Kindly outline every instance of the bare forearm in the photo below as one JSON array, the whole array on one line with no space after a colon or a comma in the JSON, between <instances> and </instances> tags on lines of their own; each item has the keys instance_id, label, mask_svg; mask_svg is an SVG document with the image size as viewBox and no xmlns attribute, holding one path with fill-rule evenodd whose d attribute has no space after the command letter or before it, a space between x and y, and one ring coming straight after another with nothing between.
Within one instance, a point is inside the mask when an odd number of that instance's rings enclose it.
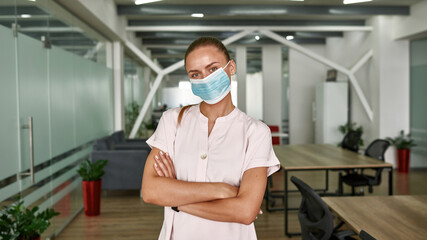
<instances>
[{"instance_id":1,"label":"bare forearm","mask_svg":"<svg viewBox=\"0 0 427 240\"><path fill-rule=\"evenodd\" d=\"M184 206L179 205L179 210L202 218L218 221L229 222L235 222L245 224L251 224L255 219L259 211L262 202L266 184L267 176L267 168L263 167L250 169L244 173L238 195L235 197L224 199L207 202L184 205Z\"/></svg>"},{"instance_id":2,"label":"bare forearm","mask_svg":"<svg viewBox=\"0 0 427 240\"><path fill-rule=\"evenodd\" d=\"M163 206L176 206L225 198L237 196L238 188L225 183L188 182L184 181L176 180L174 167L169 155L160 151L159 149L153 148L148 157L144 170L141 193L145 202Z\"/></svg>"},{"instance_id":3,"label":"bare forearm","mask_svg":"<svg viewBox=\"0 0 427 240\"><path fill-rule=\"evenodd\" d=\"M191 204L179 206L179 210L183 212L203 218L216 221L227 222L235 222L245 224L251 224L255 219L259 210L259 206L253 204L243 198L235 197L234 198L230 198L205 202Z\"/></svg>"},{"instance_id":4,"label":"bare forearm","mask_svg":"<svg viewBox=\"0 0 427 240\"><path fill-rule=\"evenodd\" d=\"M177 206L220 199L228 197L233 194L231 190L233 187L224 183L217 183L187 182L169 178L159 177L154 177L145 183L143 181L142 190L142 195L145 202L163 206Z\"/></svg>"}]
</instances>

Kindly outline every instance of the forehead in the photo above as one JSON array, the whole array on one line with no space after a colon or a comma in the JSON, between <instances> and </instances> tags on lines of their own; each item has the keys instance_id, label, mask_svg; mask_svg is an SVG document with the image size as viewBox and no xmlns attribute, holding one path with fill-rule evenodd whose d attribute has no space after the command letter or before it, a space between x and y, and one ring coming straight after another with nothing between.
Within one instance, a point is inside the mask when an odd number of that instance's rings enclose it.
<instances>
[{"instance_id":1,"label":"forehead","mask_svg":"<svg viewBox=\"0 0 427 240\"><path fill-rule=\"evenodd\" d=\"M188 55L186 61L186 69L188 70L191 68L203 67L212 62L218 62L222 63L227 61L225 54L220 50L217 47L210 45L206 46L202 46L195 49L190 53Z\"/></svg>"}]
</instances>

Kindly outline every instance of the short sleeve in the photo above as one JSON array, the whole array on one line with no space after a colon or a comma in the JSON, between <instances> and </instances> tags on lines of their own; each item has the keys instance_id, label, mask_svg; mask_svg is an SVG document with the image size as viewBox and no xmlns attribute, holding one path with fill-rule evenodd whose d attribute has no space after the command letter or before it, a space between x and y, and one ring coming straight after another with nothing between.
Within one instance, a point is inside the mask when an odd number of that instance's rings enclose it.
<instances>
[{"instance_id":1,"label":"short sleeve","mask_svg":"<svg viewBox=\"0 0 427 240\"><path fill-rule=\"evenodd\" d=\"M275 154L272 145L272 140L271 133L269 128L263 124L254 130L254 131L249 138L248 147L247 147L244 171L248 170L252 168L261 167L268 167L267 174L269 176L280 169L280 163Z\"/></svg>"},{"instance_id":2,"label":"short sleeve","mask_svg":"<svg viewBox=\"0 0 427 240\"><path fill-rule=\"evenodd\" d=\"M153 134L146 142L151 148L155 147L167 153L171 154L171 148L175 139L176 127L176 122L177 120L173 118L174 116L175 109L171 109L163 113L161 118L160 118L158 126Z\"/></svg>"}]
</instances>

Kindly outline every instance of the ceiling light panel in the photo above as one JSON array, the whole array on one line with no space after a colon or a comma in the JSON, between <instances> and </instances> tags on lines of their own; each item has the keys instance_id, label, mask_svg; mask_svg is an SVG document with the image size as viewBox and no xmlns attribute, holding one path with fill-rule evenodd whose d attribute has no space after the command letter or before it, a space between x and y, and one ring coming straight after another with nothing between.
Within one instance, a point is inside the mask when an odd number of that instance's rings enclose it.
<instances>
[{"instance_id":1,"label":"ceiling light panel","mask_svg":"<svg viewBox=\"0 0 427 240\"><path fill-rule=\"evenodd\" d=\"M343 0L343 4L352 4L366 2L370 2L373 0Z\"/></svg>"},{"instance_id":2,"label":"ceiling light panel","mask_svg":"<svg viewBox=\"0 0 427 240\"><path fill-rule=\"evenodd\" d=\"M135 0L135 5L147 4L148 3L156 2L163 1L161 0Z\"/></svg>"}]
</instances>

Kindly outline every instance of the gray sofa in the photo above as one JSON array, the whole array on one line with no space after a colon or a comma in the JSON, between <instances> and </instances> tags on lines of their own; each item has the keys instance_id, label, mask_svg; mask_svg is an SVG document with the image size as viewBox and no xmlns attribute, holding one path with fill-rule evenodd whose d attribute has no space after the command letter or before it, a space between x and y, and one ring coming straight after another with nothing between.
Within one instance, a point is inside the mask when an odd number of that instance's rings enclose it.
<instances>
[{"instance_id":1,"label":"gray sofa","mask_svg":"<svg viewBox=\"0 0 427 240\"><path fill-rule=\"evenodd\" d=\"M141 187L143 172L146 160L151 149L145 142L145 140L128 141L120 136L123 133L116 132L109 136L107 136L97 140L93 147L93 150L91 154L91 161L93 162L99 159L107 159L108 163L105 168L105 173L102 179L102 189L109 190L114 190L141 189Z\"/></svg>"}]
</instances>

